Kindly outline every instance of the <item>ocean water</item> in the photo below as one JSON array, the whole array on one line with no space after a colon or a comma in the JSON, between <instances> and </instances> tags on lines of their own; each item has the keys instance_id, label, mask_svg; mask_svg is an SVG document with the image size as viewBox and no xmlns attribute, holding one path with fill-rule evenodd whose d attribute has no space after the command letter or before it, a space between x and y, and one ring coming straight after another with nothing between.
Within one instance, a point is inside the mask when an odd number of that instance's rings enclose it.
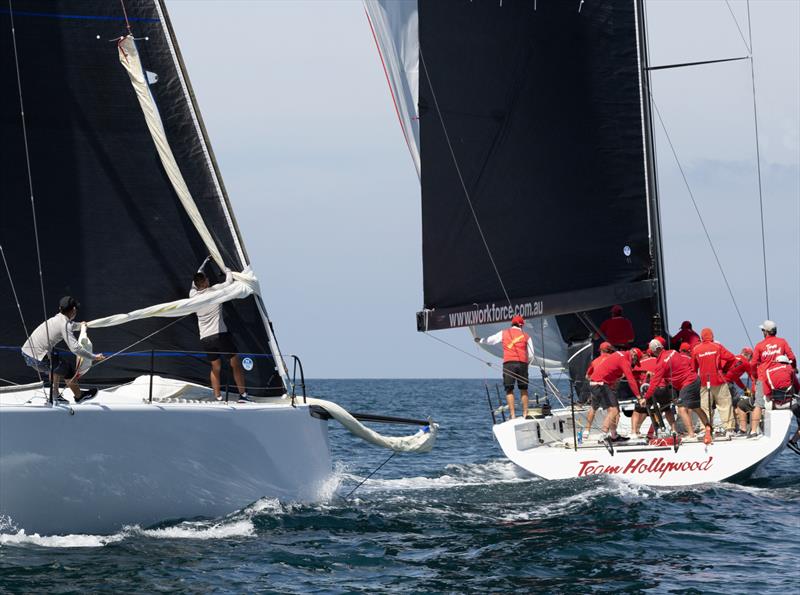
<instances>
[{"instance_id":1,"label":"ocean water","mask_svg":"<svg viewBox=\"0 0 800 595\"><path fill-rule=\"evenodd\" d=\"M336 485L330 500L312 505L263 499L224 518L172 523L150 527L127 527L110 536L84 535L32 536L0 519L0 593L164 592L217 593L264 592L464 592L511 591L569 593L795 593L800 580L800 458L787 450L772 463L767 477L741 484L718 484L676 489L639 487L606 476L544 483L507 463L491 436L491 423L482 380L311 380L310 394L335 400L351 410L420 417L430 414L442 425L438 444L432 454L395 456L347 499L348 492L388 457L387 452L360 442L331 421L331 443L336 466Z\"/></svg>"}]
</instances>

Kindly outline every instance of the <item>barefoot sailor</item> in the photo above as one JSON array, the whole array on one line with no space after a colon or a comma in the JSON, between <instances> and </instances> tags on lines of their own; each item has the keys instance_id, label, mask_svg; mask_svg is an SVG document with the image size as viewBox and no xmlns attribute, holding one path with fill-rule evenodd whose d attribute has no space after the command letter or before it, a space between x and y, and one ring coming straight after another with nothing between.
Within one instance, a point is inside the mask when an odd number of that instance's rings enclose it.
<instances>
[{"instance_id":1,"label":"barefoot sailor","mask_svg":"<svg viewBox=\"0 0 800 595\"><path fill-rule=\"evenodd\" d=\"M491 345L502 343L503 347L503 382L511 419L515 418L514 383L519 387L523 419L528 415L528 367L533 363L534 355L534 349L531 337L521 329L525 322L523 316L515 315L512 319L510 328L500 331L486 338L475 337L475 342Z\"/></svg>"},{"instance_id":2,"label":"barefoot sailor","mask_svg":"<svg viewBox=\"0 0 800 595\"><path fill-rule=\"evenodd\" d=\"M83 348L74 335L79 326L73 321L77 315L79 304L72 296L63 296L59 302L59 313L39 325L21 348L22 355L27 365L41 373L50 375L52 366L51 390L57 393L61 380L65 378L65 384L72 391L76 404L91 398L97 394L96 388L81 391L78 380L88 367L84 362L100 361L106 358L101 354L95 354ZM77 359L70 355L56 353L53 348L62 340Z\"/></svg>"}]
</instances>

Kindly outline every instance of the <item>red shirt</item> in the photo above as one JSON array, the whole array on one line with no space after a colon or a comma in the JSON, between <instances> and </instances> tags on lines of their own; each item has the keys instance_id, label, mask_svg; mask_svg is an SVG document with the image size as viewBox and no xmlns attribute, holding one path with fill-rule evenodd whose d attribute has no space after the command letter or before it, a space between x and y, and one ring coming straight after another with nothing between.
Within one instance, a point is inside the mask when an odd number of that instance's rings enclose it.
<instances>
[{"instance_id":1,"label":"red shirt","mask_svg":"<svg viewBox=\"0 0 800 595\"><path fill-rule=\"evenodd\" d=\"M630 366L628 354L621 352L603 353L597 358L593 360L587 371L587 375L591 382L599 382L614 387L624 374L635 396L639 397L639 389Z\"/></svg>"},{"instance_id":2,"label":"red shirt","mask_svg":"<svg viewBox=\"0 0 800 595\"><path fill-rule=\"evenodd\" d=\"M511 328L503 330L502 334L503 352L503 362L521 362L526 363L529 361L528 356L528 347L529 335L517 327L512 326Z\"/></svg>"},{"instance_id":3,"label":"red shirt","mask_svg":"<svg viewBox=\"0 0 800 595\"><path fill-rule=\"evenodd\" d=\"M680 346L681 343L686 342L692 347L693 347L702 340L695 331L691 329L681 329L671 340L671 344L675 346Z\"/></svg>"},{"instance_id":4,"label":"red shirt","mask_svg":"<svg viewBox=\"0 0 800 595\"><path fill-rule=\"evenodd\" d=\"M768 364L772 364L778 355L785 355L791 360L793 368L797 369L797 362L796 358L788 344L784 339L774 336L768 336L755 346L751 362L751 366L755 373L758 380L764 381L764 372Z\"/></svg>"},{"instance_id":5,"label":"red shirt","mask_svg":"<svg viewBox=\"0 0 800 595\"><path fill-rule=\"evenodd\" d=\"M655 371L657 364L657 358L650 356L644 356L633 370L634 375L640 385L651 379ZM663 380L661 386L665 386Z\"/></svg>"},{"instance_id":6,"label":"red shirt","mask_svg":"<svg viewBox=\"0 0 800 595\"><path fill-rule=\"evenodd\" d=\"M764 395L771 395L773 390L787 390L791 388L796 392L800 391L800 382L790 364L780 363L776 363L765 367Z\"/></svg>"},{"instance_id":7,"label":"red shirt","mask_svg":"<svg viewBox=\"0 0 800 595\"><path fill-rule=\"evenodd\" d=\"M599 328L600 333L605 336L605 340L616 346L626 346L634 341L635 335L633 325L627 318L621 317L613 317L604 321Z\"/></svg>"},{"instance_id":8,"label":"red shirt","mask_svg":"<svg viewBox=\"0 0 800 595\"><path fill-rule=\"evenodd\" d=\"M685 386L695 381L698 377L694 370L691 358L673 350L662 350L659 355L655 371L651 379L650 387L645 397L649 399L659 386L663 386L668 380L677 391Z\"/></svg>"},{"instance_id":9,"label":"red shirt","mask_svg":"<svg viewBox=\"0 0 800 595\"><path fill-rule=\"evenodd\" d=\"M704 384L710 381L711 386L718 386L726 383L724 372L735 362L735 356L721 344L710 340L705 340L693 346L692 353L692 361L695 372L697 371L702 383Z\"/></svg>"},{"instance_id":10,"label":"red shirt","mask_svg":"<svg viewBox=\"0 0 800 595\"><path fill-rule=\"evenodd\" d=\"M730 366L725 373L725 378L726 382L732 382L742 389L748 388L741 382L741 376L746 373L752 384L754 384L755 380L750 363L743 355L736 355L734 361Z\"/></svg>"}]
</instances>

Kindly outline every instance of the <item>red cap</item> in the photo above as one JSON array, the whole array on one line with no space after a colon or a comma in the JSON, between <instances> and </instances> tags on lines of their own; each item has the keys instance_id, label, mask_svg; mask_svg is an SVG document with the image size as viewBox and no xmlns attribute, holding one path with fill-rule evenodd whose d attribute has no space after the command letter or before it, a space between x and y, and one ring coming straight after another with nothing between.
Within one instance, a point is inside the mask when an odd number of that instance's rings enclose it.
<instances>
[{"instance_id":1,"label":"red cap","mask_svg":"<svg viewBox=\"0 0 800 595\"><path fill-rule=\"evenodd\" d=\"M600 352L609 352L613 351L613 349L612 345L608 342L602 342L599 347Z\"/></svg>"},{"instance_id":2,"label":"red cap","mask_svg":"<svg viewBox=\"0 0 800 595\"><path fill-rule=\"evenodd\" d=\"M511 323L512 325L516 325L523 326L525 322L523 317L520 315L516 315L512 317Z\"/></svg>"},{"instance_id":3,"label":"red cap","mask_svg":"<svg viewBox=\"0 0 800 595\"><path fill-rule=\"evenodd\" d=\"M713 341L714 337L714 336L713 332L711 328L703 328L700 335L702 340L705 341Z\"/></svg>"},{"instance_id":4,"label":"red cap","mask_svg":"<svg viewBox=\"0 0 800 595\"><path fill-rule=\"evenodd\" d=\"M680 344L680 346L679 351L683 352L687 352L691 351L691 347L688 342L684 342Z\"/></svg>"},{"instance_id":5,"label":"red cap","mask_svg":"<svg viewBox=\"0 0 800 595\"><path fill-rule=\"evenodd\" d=\"M742 347L741 354L743 355L748 359L752 358L753 353L752 349L748 347L744 347L743 349Z\"/></svg>"},{"instance_id":6,"label":"red cap","mask_svg":"<svg viewBox=\"0 0 800 595\"><path fill-rule=\"evenodd\" d=\"M692 328L692 324L691 322L687 320L682 322L681 327L682 330L690 329Z\"/></svg>"},{"instance_id":7,"label":"red cap","mask_svg":"<svg viewBox=\"0 0 800 595\"><path fill-rule=\"evenodd\" d=\"M631 354L635 355L638 360L641 360L643 356L643 352L638 348L633 347L630 351Z\"/></svg>"},{"instance_id":8,"label":"red cap","mask_svg":"<svg viewBox=\"0 0 800 595\"><path fill-rule=\"evenodd\" d=\"M611 314L614 316L620 315L623 313L623 309L621 305L613 305L611 308Z\"/></svg>"},{"instance_id":9,"label":"red cap","mask_svg":"<svg viewBox=\"0 0 800 595\"><path fill-rule=\"evenodd\" d=\"M661 336L656 336L655 335L654 340L658 341L662 346L665 350L667 346L667 342L665 338Z\"/></svg>"}]
</instances>

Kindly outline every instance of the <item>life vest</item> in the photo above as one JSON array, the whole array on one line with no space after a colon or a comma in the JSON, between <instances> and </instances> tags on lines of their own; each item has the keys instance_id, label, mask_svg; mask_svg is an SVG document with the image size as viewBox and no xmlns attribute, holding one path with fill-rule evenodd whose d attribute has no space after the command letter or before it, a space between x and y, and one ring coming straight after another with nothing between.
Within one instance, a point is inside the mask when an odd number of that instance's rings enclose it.
<instances>
[{"instance_id":1,"label":"life vest","mask_svg":"<svg viewBox=\"0 0 800 595\"><path fill-rule=\"evenodd\" d=\"M523 362L527 363L529 361L528 356L527 347L529 335L517 327L513 327L503 330L502 336L503 350L503 362Z\"/></svg>"}]
</instances>

